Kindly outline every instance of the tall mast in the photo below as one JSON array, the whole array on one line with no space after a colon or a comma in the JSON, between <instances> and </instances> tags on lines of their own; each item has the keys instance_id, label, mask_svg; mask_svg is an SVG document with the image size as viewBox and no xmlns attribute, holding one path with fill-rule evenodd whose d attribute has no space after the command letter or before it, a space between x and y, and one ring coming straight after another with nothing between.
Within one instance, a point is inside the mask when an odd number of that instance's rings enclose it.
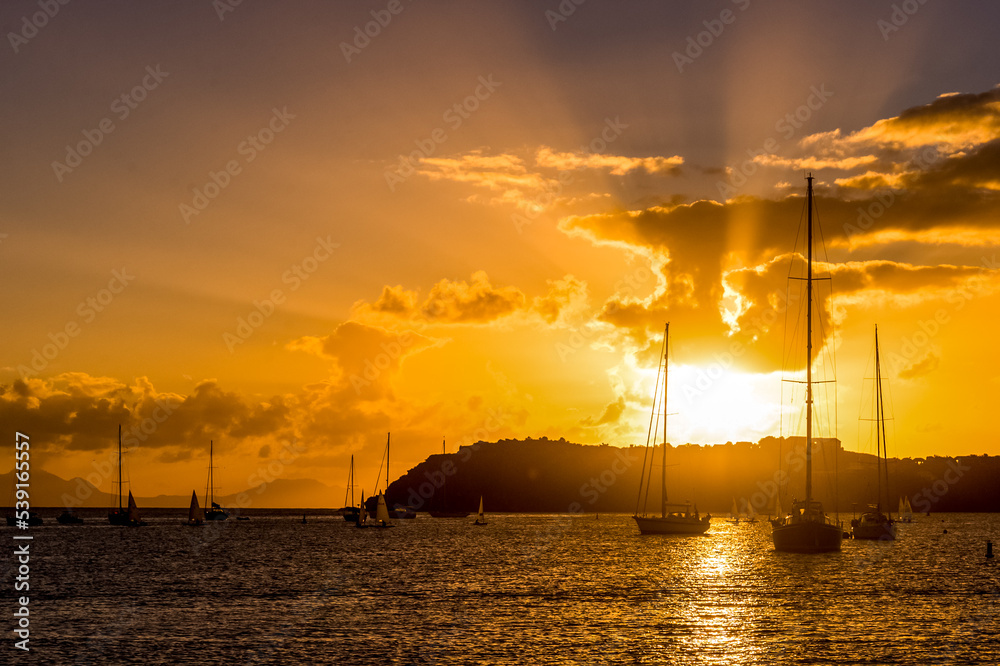
<instances>
[{"instance_id":1,"label":"tall mast","mask_svg":"<svg viewBox=\"0 0 1000 666\"><path fill-rule=\"evenodd\" d=\"M665 326L664 347L664 364L663 407L663 463L661 479L661 517L666 518L667 493L666 478L666 461L667 441L666 436L667 428L666 424L667 418L667 387L668 355L669 321Z\"/></svg>"},{"instance_id":2,"label":"tall mast","mask_svg":"<svg viewBox=\"0 0 1000 666\"><path fill-rule=\"evenodd\" d=\"M881 504L881 473L885 474L886 489L887 511L891 518L891 504L889 500L888 470L884 411L884 404L881 381L880 362L878 346L877 325L875 326L875 361L876 371L877 393L878 420L876 425L877 431L877 442L881 438L881 456L884 463L884 468L879 468L879 486L878 503Z\"/></svg>"},{"instance_id":3,"label":"tall mast","mask_svg":"<svg viewBox=\"0 0 1000 666\"><path fill-rule=\"evenodd\" d=\"M389 482L389 452L390 440L391 432L387 434L386 462L386 487L385 492L387 493Z\"/></svg>"},{"instance_id":4,"label":"tall mast","mask_svg":"<svg viewBox=\"0 0 1000 666\"><path fill-rule=\"evenodd\" d=\"M207 495L209 495L209 506L210 508L214 499L213 458L213 448L214 444L213 440L210 440L210 460Z\"/></svg>"},{"instance_id":5,"label":"tall mast","mask_svg":"<svg viewBox=\"0 0 1000 666\"><path fill-rule=\"evenodd\" d=\"M812 288L813 274L812 270L813 240L813 226L812 222L813 204L813 177L810 173L807 177L807 223L808 227L807 238L807 262L808 266L807 277L807 388L806 405L807 409L806 438L806 512L810 511L812 495L812 474L811 470L812 448L812 405L813 401L812 382Z\"/></svg>"},{"instance_id":6,"label":"tall mast","mask_svg":"<svg viewBox=\"0 0 1000 666\"><path fill-rule=\"evenodd\" d=\"M119 423L118 444L118 474L119 496L119 513L120 515L123 509L122 490L122 448L121 425Z\"/></svg>"}]
</instances>

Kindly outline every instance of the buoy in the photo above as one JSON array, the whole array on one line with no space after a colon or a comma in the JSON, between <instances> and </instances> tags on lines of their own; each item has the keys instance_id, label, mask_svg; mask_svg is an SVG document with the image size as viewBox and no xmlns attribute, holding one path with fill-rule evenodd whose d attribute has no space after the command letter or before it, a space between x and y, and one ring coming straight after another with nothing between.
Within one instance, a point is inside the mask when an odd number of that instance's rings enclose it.
<instances>
[{"instance_id":1,"label":"buoy","mask_svg":"<svg viewBox=\"0 0 1000 666\"><path fill-rule=\"evenodd\" d=\"M992 546L992 542L988 540L986 546L986 558L992 558L993 556Z\"/></svg>"},{"instance_id":2,"label":"buoy","mask_svg":"<svg viewBox=\"0 0 1000 666\"><path fill-rule=\"evenodd\" d=\"M947 528L946 530L945 528L943 531L944 534L947 534L948 532Z\"/></svg>"}]
</instances>

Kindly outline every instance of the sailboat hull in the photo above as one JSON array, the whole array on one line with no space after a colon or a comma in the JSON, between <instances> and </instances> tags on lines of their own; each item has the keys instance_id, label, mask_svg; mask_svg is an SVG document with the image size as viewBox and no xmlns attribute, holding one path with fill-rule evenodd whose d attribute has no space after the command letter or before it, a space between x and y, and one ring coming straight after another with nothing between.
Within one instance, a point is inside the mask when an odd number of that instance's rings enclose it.
<instances>
[{"instance_id":1,"label":"sailboat hull","mask_svg":"<svg viewBox=\"0 0 1000 666\"><path fill-rule=\"evenodd\" d=\"M710 526L710 520L707 516L699 519L692 516L686 517L668 515L667 517L657 517L633 516L641 534L664 534L687 535L704 534Z\"/></svg>"},{"instance_id":2,"label":"sailboat hull","mask_svg":"<svg viewBox=\"0 0 1000 666\"><path fill-rule=\"evenodd\" d=\"M896 523L888 519L884 516L872 517L865 515L852 529L852 534L854 539L868 540L895 540L896 536Z\"/></svg>"},{"instance_id":3,"label":"sailboat hull","mask_svg":"<svg viewBox=\"0 0 1000 666\"><path fill-rule=\"evenodd\" d=\"M772 534L775 548L778 552L809 553L835 552L841 550L843 534L840 526L824 522L812 521L802 521L794 523L774 526Z\"/></svg>"}]
</instances>

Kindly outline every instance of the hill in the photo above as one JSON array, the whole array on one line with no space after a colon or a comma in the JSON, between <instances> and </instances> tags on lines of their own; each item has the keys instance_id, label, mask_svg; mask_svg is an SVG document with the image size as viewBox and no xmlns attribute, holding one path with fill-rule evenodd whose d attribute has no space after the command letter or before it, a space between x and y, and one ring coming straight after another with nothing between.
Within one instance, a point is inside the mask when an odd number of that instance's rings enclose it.
<instances>
[{"instance_id":1,"label":"hill","mask_svg":"<svg viewBox=\"0 0 1000 666\"><path fill-rule=\"evenodd\" d=\"M543 438L476 443L451 454L434 454L391 484L386 495L390 505L407 504L418 510L474 510L482 494L488 511L601 512L619 511L632 512L636 507L645 448L582 445ZM743 442L711 446L685 445L668 447L667 483L669 502L692 500L702 512L728 513L735 498L743 511L751 503L759 514L772 510L779 487L785 509L793 497L804 497L804 438L766 438L757 443ZM1000 495L996 492L994 479L1000 476L1000 457L975 456L888 460L891 511L901 495L910 496L914 511L1000 511ZM843 450L838 439L823 439L813 442L813 494L830 510L851 511L852 505L876 501L876 457ZM648 497L650 507L658 506L662 454L658 453L653 488Z\"/></svg>"}]
</instances>

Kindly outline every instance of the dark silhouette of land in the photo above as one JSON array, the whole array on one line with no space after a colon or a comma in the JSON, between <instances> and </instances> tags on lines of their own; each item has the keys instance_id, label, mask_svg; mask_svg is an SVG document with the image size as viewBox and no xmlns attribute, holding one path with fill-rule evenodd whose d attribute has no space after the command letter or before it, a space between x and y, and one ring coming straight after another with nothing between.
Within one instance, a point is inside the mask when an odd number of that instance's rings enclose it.
<instances>
[{"instance_id":1,"label":"dark silhouette of land","mask_svg":"<svg viewBox=\"0 0 1000 666\"><path fill-rule=\"evenodd\" d=\"M631 512L635 510L645 448L582 445L545 438L476 443L449 454L434 454L389 485L387 496L390 505L407 504L419 511L477 509L480 495L484 496L487 512ZM734 497L743 513L751 503L758 514L773 513L776 495L787 510L793 498L804 497L805 439L767 437L756 443L742 442L711 446L685 445L669 447L667 465L668 502L693 501L702 512L730 513ZM1000 456L972 455L955 458L943 457L888 459L889 510L896 512L899 498L908 495L915 513L945 511L1000 512L1000 497L995 480L1000 477ZM877 502L876 456L843 450L838 440L822 439L813 442L813 489L829 511L851 512L852 506ZM647 500L650 511L658 511L659 495L657 482ZM661 474L661 452L657 452L654 474Z\"/></svg>"}]
</instances>

